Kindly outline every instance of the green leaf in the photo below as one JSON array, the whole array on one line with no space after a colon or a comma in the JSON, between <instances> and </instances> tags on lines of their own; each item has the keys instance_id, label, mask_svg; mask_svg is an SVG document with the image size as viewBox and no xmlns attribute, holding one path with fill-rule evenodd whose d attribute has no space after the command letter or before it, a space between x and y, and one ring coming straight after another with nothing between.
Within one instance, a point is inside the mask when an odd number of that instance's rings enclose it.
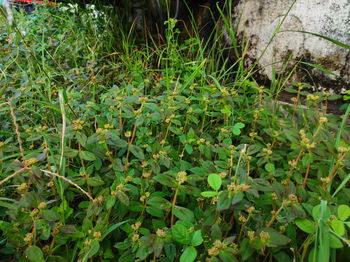
<instances>
[{"instance_id":1,"label":"green leaf","mask_svg":"<svg viewBox=\"0 0 350 262\"><path fill-rule=\"evenodd\" d=\"M174 261L174 260L176 253L176 246L172 243L168 243L164 245L164 247L165 253L167 257L170 261Z\"/></svg>"},{"instance_id":2,"label":"green leaf","mask_svg":"<svg viewBox=\"0 0 350 262\"><path fill-rule=\"evenodd\" d=\"M60 256L49 256L46 261L47 262L67 262L67 261L64 257Z\"/></svg>"},{"instance_id":3,"label":"green leaf","mask_svg":"<svg viewBox=\"0 0 350 262\"><path fill-rule=\"evenodd\" d=\"M220 240L221 240L222 236L222 233L220 228L217 224L213 224L215 225L212 225L211 230L211 238L213 241Z\"/></svg>"},{"instance_id":4,"label":"green leaf","mask_svg":"<svg viewBox=\"0 0 350 262\"><path fill-rule=\"evenodd\" d=\"M80 143L82 147L86 147L87 141L87 137L84 133L78 132L76 133L76 137L79 143Z\"/></svg>"},{"instance_id":5,"label":"green leaf","mask_svg":"<svg viewBox=\"0 0 350 262\"><path fill-rule=\"evenodd\" d=\"M190 144L186 144L185 147L186 151L190 156L193 151L193 148Z\"/></svg>"},{"instance_id":6,"label":"green leaf","mask_svg":"<svg viewBox=\"0 0 350 262\"><path fill-rule=\"evenodd\" d=\"M96 176L97 177L92 177L88 178L87 183L90 186L94 187L101 186L105 183L100 177Z\"/></svg>"},{"instance_id":7,"label":"green leaf","mask_svg":"<svg viewBox=\"0 0 350 262\"><path fill-rule=\"evenodd\" d=\"M245 238L244 238L240 247L241 251L242 249L242 254L241 254L243 262L244 261L250 258L252 254L254 251L254 250L251 245L249 239Z\"/></svg>"},{"instance_id":8,"label":"green leaf","mask_svg":"<svg viewBox=\"0 0 350 262\"><path fill-rule=\"evenodd\" d=\"M173 239L177 242L181 244L189 244L190 240L190 236L188 231L186 227L184 225L180 224L175 224L172 228L172 233Z\"/></svg>"},{"instance_id":9,"label":"green leaf","mask_svg":"<svg viewBox=\"0 0 350 262\"><path fill-rule=\"evenodd\" d=\"M79 153L79 157L84 160L88 161L92 161L96 160L96 158L94 154L90 152L86 151L82 151L80 152Z\"/></svg>"},{"instance_id":10,"label":"green leaf","mask_svg":"<svg viewBox=\"0 0 350 262\"><path fill-rule=\"evenodd\" d=\"M25 251L25 255L28 260L32 262L45 262L42 250L39 247L35 246L29 246Z\"/></svg>"},{"instance_id":11,"label":"green leaf","mask_svg":"<svg viewBox=\"0 0 350 262\"><path fill-rule=\"evenodd\" d=\"M116 229L122 225L128 222L130 220L127 220L120 222L113 225L108 228L104 233L101 238L101 241L108 235Z\"/></svg>"},{"instance_id":12,"label":"green leaf","mask_svg":"<svg viewBox=\"0 0 350 262\"><path fill-rule=\"evenodd\" d=\"M224 192L220 194L218 200L217 204L217 208L220 212L221 211L225 210L229 208L231 204L231 198L229 196L228 192Z\"/></svg>"},{"instance_id":13,"label":"green leaf","mask_svg":"<svg viewBox=\"0 0 350 262\"><path fill-rule=\"evenodd\" d=\"M171 203L167 200L165 198L158 196L151 196L149 200L147 202L148 205L153 206L160 209L166 210L171 208Z\"/></svg>"},{"instance_id":14,"label":"green leaf","mask_svg":"<svg viewBox=\"0 0 350 262\"><path fill-rule=\"evenodd\" d=\"M237 262L237 260L234 255L235 251L231 248L226 249L228 250L221 250L219 253L219 257L222 262Z\"/></svg>"},{"instance_id":15,"label":"green leaf","mask_svg":"<svg viewBox=\"0 0 350 262\"><path fill-rule=\"evenodd\" d=\"M191 128L190 128L187 135L187 140L194 139L195 137L195 133L193 129Z\"/></svg>"},{"instance_id":16,"label":"green leaf","mask_svg":"<svg viewBox=\"0 0 350 262\"><path fill-rule=\"evenodd\" d=\"M176 187L177 185L177 184L174 178L168 175L164 174L159 174L161 175L158 175L152 178L156 181L160 183L165 186L172 187Z\"/></svg>"},{"instance_id":17,"label":"green leaf","mask_svg":"<svg viewBox=\"0 0 350 262\"><path fill-rule=\"evenodd\" d=\"M61 233L66 234L76 234L78 232L75 226L73 225L64 225L59 228L59 229Z\"/></svg>"},{"instance_id":18,"label":"green leaf","mask_svg":"<svg viewBox=\"0 0 350 262\"><path fill-rule=\"evenodd\" d=\"M77 150L66 147L64 150L64 156L70 158L74 158L78 155L79 151Z\"/></svg>"},{"instance_id":19,"label":"green leaf","mask_svg":"<svg viewBox=\"0 0 350 262\"><path fill-rule=\"evenodd\" d=\"M125 140L119 139L115 139L117 140L113 140L113 144L118 147L121 148L125 148L129 145L128 144Z\"/></svg>"},{"instance_id":20,"label":"green leaf","mask_svg":"<svg viewBox=\"0 0 350 262\"><path fill-rule=\"evenodd\" d=\"M157 208L152 206L148 206L146 209L146 212L153 216L160 218L164 218L164 214L163 210Z\"/></svg>"},{"instance_id":21,"label":"green leaf","mask_svg":"<svg viewBox=\"0 0 350 262\"><path fill-rule=\"evenodd\" d=\"M343 248L344 246L342 242L339 238L332 234L329 234L330 243L330 247L333 248Z\"/></svg>"},{"instance_id":22,"label":"green leaf","mask_svg":"<svg viewBox=\"0 0 350 262\"><path fill-rule=\"evenodd\" d=\"M331 225L333 229L338 235L343 236L345 233L345 227L343 223L342 221L341 223L341 221L337 219L334 219L331 221Z\"/></svg>"},{"instance_id":23,"label":"green leaf","mask_svg":"<svg viewBox=\"0 0 350 262\"><path fill-rule=\"evenodd\" d=\"M244 193L242 192L238 192L233 196L231 204L234 205L238 203L243 200L244 196Z\"/></svg>"},{"instance_id":24,"label":"green leaf","mask_svg":"<svg viewBox=\"0 0 350 262\"><path fill-rule=\"evenodd\" d=\"M174 211L174 215L180 219L181 220L186 221L184 222L189 222L193 223L194 221L194 213L190 210L186 208L178 206L175 206Z\"/></svg>"},{"instance_id":25,"label":"green leaf","mask_svg":"<svg viewBox=\"0 0 350 262\"><path fill-rule=\"evenodd\" d=\"M122 191L117 191L117 197L121 203L122 203L127 206L129 206L129 197Z\"/></svg>"},{"instance_id":26,"label":"green leaf","mask_svg":"<svg viewBox=\"0 0 350 262\"><path fill-rule=\"evenodd\" d=\"M141 160L144 160L145 158L143 151L140 147L133 145L129 145L129 149L132 154L136 157Z\"/></svg>"},{"instance_id":27,"label":"green leaf","mask_svg":"<svg viewBox=\"0 0 350 262\"><path fill-rule=\"evenodd\" d=\"M136 201L130 201L129 203L128 210L132 211L133 212L141 212L143 210L143 206L140 202Z\"/></svg>"},{"instance_id":28,"label":"green leaf","mask_svg":"<svg viewBox=\"0 0 350 262\"><path fill-rule=\"evenodd\" d=\"M222 184L222 180L220 176L219 175L214 173L215 174L210 174L208 177L208 182L211 187L215 190L219 190Z\"/></svg>"},{"instance_id":29,"label":"green leaf","mask_svg":"<svg viewBox=\"0 0 350 262\"><path fill-rule=\"evenodd\" d=\"M283 90L290 93L297 93L298 91L294 89L289 87L290 88L284 88Z\"/></svg>"},{"instance_id":30,"label":"green leaf","mask_svg":"<svg viewBox=\"0 0 350 262\"><path fill-rule=\"evenodd\" d=\"M313 158L312 159L312 154L310 153L308 154L307 154L303 157L302 162L304 167L305 167L312 162Z\"/></svg>"},{"instance_id":31,"label":"green leaf","mask_svg":"<svg viewBox=\"0 0 350 262\"><path fill-rule=\"evenodd\" d=\"M307 233L311 234L316 232L316 228L315 224L311 221L307 219L296 219L295 222L296 225L303 231Z\"/></svg>"},{"instance_id":32,"label":"green leaf","mask_svg":"<svg viewBox=\"0 0 350 262\"><path fill-rule=\"evenodd\" d=\"M217 195L217 192L213 191L203 191L205 192L201 192L201 195L204 197L213 197Z\"/></svg>"},{"instance_id":33,"label":"green leaf","mask_svg":"<svg viewBox=\"0 0 350 262\"><path fill-rule=\"evenodd\" d=\"M107 210L114 206L116 201L116 197L111 195L110 195L107 200L106 203L106 208Z\"/></svg>"},{"instance_id":34,"label":"green leaf","mask_svg":"<svg viewBox=\"0 0 350 262\"><path fill-rule=\"evenodd\" d=\"M343 221L347 220L350 215L350 210L349 206L345 205L340 205L337 210L339 219Z\"/></svg>"},{"instance_id":35,"label":"green leaf","mask_svg":"<svg viewBox=\"0 0 350 262\"><path fill-rule=\"evenodd\" d=\"M35 221L35 225L37 232L38 235L40 235L40 239L44 240L48 240L49 236L50 238L51 229L47 221L42 219L37 220L39 221Z\"/></svg>"},{"instance_id":36,"label":"green leaf","mask_svg":"<svg viewBox=\"0 0 350 262\"><path fill-rule=\"evenodd\" d=\"M195 231L192 236L191 243L192 246L198 246L202 244L203 242L202 234L200 229L196 231Z\"/></svg>"},{"instance_id":37,"label":"green leaf","mask_svg":"<svg viewBox=\"0 0 350 262\"><path fill-rule=\"evenodd\" d=\"M28 142L36 141L42 138L42 135L40 134L32 134L34 135L30 135L26 140Z\"/></svg>"},{"instance_id":38,"label":"green leaf","mask_svg":"<svg viewBox=\"0 0 350 262\"><path fill-rule=\"evenodd\" d=\"M287 236L283 235L274 229L272 228L264 228L260 230L259 231L259 235L261 231L263 231L269 233L270 239L270 245L268 246L272 247L283 246L287 245L290 241L290 240Z\"/></svg>"},{"instance_id":39,"label":"green leaf","mask_svg":"<svg viewBox=\"0 0 350 262\"><path fill-rule=\"evenodd\" d=\"M241 129L245 127L245 124L241 123L236 123L233 128L233 134L236 135L240 135L241 133Z\"/></svg>"},{"instance_id":40,"label":"green leaf","mask_svg":"<svg viewBox=\"0 0 350 262\"><path fill-rule=\"evenodd\" d=\"M270 174L271 172L271 174L275 173L275 165L272 163L266 163L265 166L265 170Z\"/></svg>"},{"instance_id":41,"label":"green leaf","mask_svg":"<svg viewBox=\"0 0 350 262\"><path fill-rule=\"evenodd\" d=\"M55 211L51 210L42 210L42 215L45 220L50 221L56 221L57 219L57 213Z\"/></svg>"},{"instance_id":42,"label":"green leaf","mask_svg":"<svg viewBox=\"0 0 350 262\"><path fill-rule=\"evenodd\" d=\"M195 197L199 197L201 192L200 193L200 189L196 187L189 185L181 185L180 187L180 191L188 195L195 196Z\"/></svg>"},{"instance_id":43,"label":"green leaf","mask_svg":"<svg viewBox=\"0 0 350 262\"><path fill-rule=\"evenodd\" d=\"M96 240L92 240L90 247L83 258L82 262L87 262L88 259L95 255L98 251L100 247L99 242Z\"/></svg>"},{"instance_id":44,"label":"green leaf","mask_svg":"<svg viewBox=\"0 0 350 262\"><path fill-rule=\"evenodd\" d=\"M197 255L197 250L192 246L190 246L185 249L185 250L182 254L180 258L180 262L192 262L196 259Z\"/></svg>"},{"instance_id":45,"label":"green leaf","mask_svg":"<svg viewBox=\"0 0 350 262\"><path fill-rule=\"evenodd\" d=\"M223 109L222 108L221 113L229 115L231 115L232 111L231 113L231 108L229 107L231 106L225 105Z\"/></svg>"},{"instance_id":46,"label":"green leaf","mask_svg":"<svg viewBox=\"0 0 350 262\"><path fill-rule=\"evenodd\" d=\"M158 257L159 257L161 253L164 246L164 240L162 238L156 237L153 244L154 252L157 258Z\"/></svg>"},{"instance_id":47,"label":"green leaf","mask_svg":"<svg viewBox=\"0 0 350 262\"><path fill-rule=\"evenodd\" d=\"M334 94L328 97L328 101L332 101L337 100L342 98L342 95L336 94ZM349 91L348 89L347 91Z\"/></svg>"}]
</instances>

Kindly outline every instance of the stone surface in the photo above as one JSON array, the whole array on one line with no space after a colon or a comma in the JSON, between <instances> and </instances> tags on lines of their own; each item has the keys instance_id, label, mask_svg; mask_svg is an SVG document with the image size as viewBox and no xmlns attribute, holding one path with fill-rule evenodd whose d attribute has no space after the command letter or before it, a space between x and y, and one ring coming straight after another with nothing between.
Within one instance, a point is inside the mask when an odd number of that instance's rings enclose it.
<instances>
[{"instance_id":1,"label":"stone surface","mask_svg":"<svg viewBox=\"0 0 350 262\"><path fill-rule=\"evenodd\" d=\"M300 60L318 65L337 74L346 79L350 79L350 50L338 46L324 39L314 36L297 32L288 32L288 30L306 31L323 35L341 42L350 46L350 0L297 0L276 36L259 62L260 73L265 73L271 80L272 74L272 64L277 72L281 72L289 55L292 55L292 62L288 65L289 71L295 64L295 62ZM244 31L245 36L250 42L246 61L249 66L258 59L269 42L271 37L281 21L294 1L290 0L239 0L235 7L233 16L237 22L239 17L242 17L238 27L238 42L242 37ZM292 81L305 81L311 83L318 89L334 90L338 93L350 87L349 82L340 79L313 68L299 65L296 73L293 77ZM311 74L312 80L310 76L305 69L308 69Z\"/></svg>"}]
</instances>

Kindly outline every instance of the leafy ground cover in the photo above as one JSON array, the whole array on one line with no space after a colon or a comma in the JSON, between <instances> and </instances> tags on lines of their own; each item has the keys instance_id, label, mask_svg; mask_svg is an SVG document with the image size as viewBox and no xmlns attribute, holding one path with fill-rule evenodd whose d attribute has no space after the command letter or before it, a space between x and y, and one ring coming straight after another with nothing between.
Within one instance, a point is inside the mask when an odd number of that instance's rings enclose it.
<instances>
[{"instance_id":1,"label":"leafy ground cover","mask_svg":"<svg viewBox=\"0 0 350 262\"><path fill-rule=\"evenodd\" d=\"M90 11L43 7L31 14L14 13L14 26L8 26L4 17L0 26L0 126L0 195L0 258L11 261L242 261L345 261L349 256L348 229L350 225L349 191L350 167L349 148L350 130L346 123L350 109L342 116L326 115L328 101L334 98L327 93L308 93L300 83L293 89L284 85L285 76L277 76L273 87L259 86L249 75L240 58L231 66L221 57L225 49L216 45L222 36L217 31L213 45L202 46L198 37L191 38L180 44L174 20L168 20L165 45L157 45L148 34L142 41L132 25L102 15L92 16ZM280 89L297 93L290 107L276 102ZM244 56L245 46L234 50ZM300 106L303 97L309 109Z\"/></svg>"}]
</instances>

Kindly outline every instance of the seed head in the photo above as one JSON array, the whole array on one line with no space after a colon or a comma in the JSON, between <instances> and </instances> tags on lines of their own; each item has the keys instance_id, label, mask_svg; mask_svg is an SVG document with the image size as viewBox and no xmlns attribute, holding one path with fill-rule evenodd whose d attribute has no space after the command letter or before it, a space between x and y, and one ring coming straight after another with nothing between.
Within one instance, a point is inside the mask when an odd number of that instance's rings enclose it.
<instances>
[{"instance_id":1,"label":"seed head","mask_svg":"<svg viewBox=\"0 0 350 262\"><path fill-rule=\"evenodd\" d=\"M181 171L179 172L178 172L176 180L180 186L182 184L187 180L187 173L185 171Z\"/></svg>"},{"instance_id":2,"label":"seed head","mask_svg":"<svg viewBox=\"0 0 350 262\"><path fill-rule=\"evenodd\" d=\"M93 235L96 240L100 238L101 237L101 233L99 232L94 232L94 234Z\"/></svg>"},{"instance_id":3,"label":"seed head","mask_svg":"<svg viewBox=\"0 0 350 262\"><path fill-rule=\"evenodd\" d=\"M269 239L270 241L270 237L268 232L261 231L259 235L260 236L260 240L263 241L261 242L265 244Z\"/></svg>"},{"instance_id":4,"label":"seed head","mask_svg":"<svg viewBox=\"0 0 350 262\"><path fill-rule=\"evenodd\" d=\"M167 234L163 231L165 230L159 229L156 231L156 235L161 238L164 238L166 235Z\"/></svg>"},{"instance_id":5,"label":"seed head","mask_svg":"<svg viewBox=\"0 0 350 262\"><path fill-rule=\"evenodd\" d=\"M133 242L137 242L139 239L139 234L133 234L132 239Z\"/></svg>"},{"instance_id":6,"label":"seed head","mask_svg":"<svg viewBox=\"0 0 350 262\"><path fill-rule=\"evenodd\" d=\"M340 153L345 153L349 152L350 148L348 147L341 146L337 148L337 151Z\"/></svg>"},{"instance_id":7,"label":"seed head","mask_svg":"<svg viewBox=\"0 0 350 262\"><path fill-rule=\"evenodd\" d=\"M44 209L48 206L47 205L45 202L41 202L38 206L38 208L39 210Z\"/></svg>"}]
</instances>

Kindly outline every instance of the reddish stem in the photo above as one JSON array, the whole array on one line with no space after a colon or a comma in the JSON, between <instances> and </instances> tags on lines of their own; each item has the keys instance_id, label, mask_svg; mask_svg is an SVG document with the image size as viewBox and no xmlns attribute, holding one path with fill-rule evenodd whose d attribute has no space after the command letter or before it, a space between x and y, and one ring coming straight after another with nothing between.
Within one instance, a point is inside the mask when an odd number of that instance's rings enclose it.
<instances>
[{"instance_id":1,"label":"reddish stem","mask_svg":"<svg viewBox=\"0 0 350 262\"><path fill-rule=\"evenodd\" d=\"M304 180L302 184L302 187L305 188L307 179L308 177L308 175L311 163L309 163L307 167L307 169Z\"/></svg>"}]
</instances>

